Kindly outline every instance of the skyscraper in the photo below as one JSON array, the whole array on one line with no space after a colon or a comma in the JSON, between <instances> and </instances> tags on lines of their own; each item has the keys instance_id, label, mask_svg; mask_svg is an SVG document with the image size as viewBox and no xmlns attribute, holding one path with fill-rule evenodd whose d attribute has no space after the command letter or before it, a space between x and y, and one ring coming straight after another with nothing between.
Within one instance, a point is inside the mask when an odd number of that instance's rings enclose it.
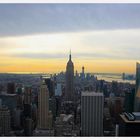
<instances>
[{"instance_id":1,"label":"skyscraper","mask_svg":"<svg viewBox=\"0 0 140 140\"><path fill-rule=\"evenodd\" d=\"M25 136L32 136L33 134L33 120L30 118L26 118L24 124L24 132Z\"/></svg>"},{"instance_id":2,"label":"skyscraper","mask_svg":"<svg viewBox=\"0 0 140 140\"><path fill-rule=\"evenodd\" d=\"M132 91L125 91L125 111L127 112L131 112L129 113L133 112L134 106L134 101L135 89L130 90Z\"/></svg>"},{"instance_id":3,"label":"skyscraper","mask_svg":"<svg viewBox=\"0 0 140 140\"><path fill-rule=\"evenodd\" d=\"M82 70L81 77L83 81L85 78L85 74L84 69L85 69L83 65L82 68Z\"/></svg>"},{"instance_id":4,"label":"skyscraper","mask_svg":"<svg viewBox=\"0 0 140 140\"><path fill-rule=\"evenodd\" d=\"M138 112L133 112L130 114L127 113L128 116L127 117L124 113L120 114L119 125L119 136L121 137L123 136L127 137L134 136L132 137L140 136L139 129L140 131L140 113ZM136 119L133 119L134 118Z\"/></svg>"},{"instance_id":5,"label":"skyscraper","mask_svg":"<svg viewBox=\"0 0 140 140\"><path fill-rule=\"evenodd\" d=\"M10 121L11 120L10 116L11 118L10 114L10 110L6 107L1 107L0 110L0 121L1 135L8 136L10 132Z\"/></svg>"},{"instance_id":6,"label":"skyscraper","mask_svg":"<svg viewBox=\"0 0 140 140\"><path fill-rule=\"evenodd\" d=\"M134 110L135 112L139 112L140 110L140 64L138 63L136 63L136 88L135 92L136 90L135 95L135 101Z\"/></svg>"},{"instance_id":7,"label":"skyscraper","mask_svg":"<svg viewBox=\"0 0 140 140\"><path fill-rule=\"evenodd\" d=\"M42 82L40 88L40 92L38 96L38 112L39 116L38 127L40 129L48 129L48 121L49 107L49 92L46 84L44 83L46 82Z\"/></svg>"},{"instance_id":8,"label":"skyscraper","mask_svg":"<svg viewBox=\"0 0 140 140\"><path fill-rule=\"evenodd\" d=\"M32 100L32 90L30 86L26 86L25 88L24 99L24 104L31 104Z\"/></svg>"},{"instance_id":9,"label":"skyscraper","mask_svg":"<svg viewBox=\"0 0 140 140\"><path fill-rule=\"evenodd\" d=\"M82 72L84 75L84 65L82 68Z\"/></svg>"},{"instance_id":10,"label":"skyscraper","mask_svg":"<svg viewBox=\"0 0 140 140\"><path fill-rule=\"evenodd\" d=\"M55 90L54 85L55 87L54 82L50 77L46 78L45 77L45 82L48 88L49 93L49 97L50 97L54 96Z\"/></svg>"},{"instance_id":11,"label":"skyscraper","mask_svg":"<svg viewBox=\"0 0 140 140\"><path fill-rule=\"evenodd\" d=\"M71 59L71 54L70 52L69 59L69 60L66 67L66 88L65 99L66 101L70 101L74 100L74 65Z\"/></svg>"},{"instance_id":12,"label":"skyscraper","mask_svg":"<svg viewBox=\"0 0 140 140\"><path fill-rule=\"evenodd\" d=\"M16 88L15 83L13 82L9 82L7 85L7 93L10 94L15 94Z\"/></svg>"},{"instance_id":13,"label":"skyscraper","mask_svg":"<svg viewBox=\"0 0 140 140\"><path fill-rule=\"evenodd\" d=\"M56 84L55 92L55 96L61 96L62 94L62 85L59 83Z\"/></svg>"},{"instance_id":14,"label":"skyscraper","mask_svg":"<svg viewBox=\"0 0 140 140\"><path fill-rule=\"evenodd\" d=\"M103 110L104 98L102 93L88 92L83 92L81 98L81 129L82 127L81 132L82 136L102 136L103 134Z\"/></svg>"}]
</instances>

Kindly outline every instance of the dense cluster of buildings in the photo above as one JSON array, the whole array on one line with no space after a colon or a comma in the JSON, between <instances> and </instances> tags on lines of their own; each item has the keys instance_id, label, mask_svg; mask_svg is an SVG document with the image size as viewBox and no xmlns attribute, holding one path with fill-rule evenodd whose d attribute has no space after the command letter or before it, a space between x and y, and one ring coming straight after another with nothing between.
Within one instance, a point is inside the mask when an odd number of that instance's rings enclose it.
<instances>
[{"instance_id":1,"label":"dense cluster of buildings","mask_svg":"<svg viewBox=\"0 0 140 140\"><path fill-rule=\"evenodd\" d=\"M39 74L1 74L0 77L0 136L139 136L140 122L140 64L137 63L136 68L136 84L124 83L119 82L115 81L110 82L103 80L98 80L98 78L92 74L88 73L85 73L85 69L83 66L80 74L78 71L74 72L74 66L70 53L68 62L66 68L66 72L62 72L58 74L51 75Z\"/></svg>"}]
</instances>

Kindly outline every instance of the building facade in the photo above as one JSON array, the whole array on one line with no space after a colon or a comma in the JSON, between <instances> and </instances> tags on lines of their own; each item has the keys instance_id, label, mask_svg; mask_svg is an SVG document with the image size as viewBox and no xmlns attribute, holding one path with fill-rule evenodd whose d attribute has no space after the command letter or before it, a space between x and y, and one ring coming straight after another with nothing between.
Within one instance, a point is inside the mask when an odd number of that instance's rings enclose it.
<instances>
[{"instance_id":1,"label":"building facade","mask_svg":"<svg viewBox=\"0 0 140 140\"><path fill-rule=\"evenodd\" d=\"M135 89L130 90L132 91L126 91L125 94L125 111L128 112L133 112L134 106L134 101Z\"/></svg>"},{"instance_id":2,"label":"building facade","mask_svg":"<svg viewBox=\"0 0 140 140\"><path fill-rule=\"evenodd\" d=\"M31 104L32 100L32 90L30 86L26 86L25 88L24 97L24 104Z\"/></svg>"},{"instance_id":3,"label":"building facade","mask_svg":"<svg viewBox=\"0 0 140 140\"><path fill-rule=\"evenodd\" d=\"M38 118L39 116L38 120L39 118L38 123L38 128L41 129L48 129L48 121L49 107L49 92L47 87L45 83L43 82L42 81L40 88L40 92L38 96L38 116L39 114Z\"/></svg>"},{"instance_id":4,"label":"building facade","mask_svg":"<svg viewBox=\"0 0 140 140\"><path fill-rule=\"evenodd\" d=\"M128 137L133 136L133 137L138 136L140 136L139 129L140 131L140 113L139 112L135 113L137 112L132 112L132 113L135 118L134 120L130 120L123 114L120 115L119 130L119 136L123 137L122 136Z\"/></svg>"},{"instance_id":5,"label":"building facade","mask_svg":"<svg viewBox=\"0 0 140 140\"><path fill-rule=\"evenodd\" d=\"M7 93L10 94L15 94L16 88L16 86L14 82L9 82L11 83L7 83Z\"/></svg>"},{"instance_id":6,"label":"building facade","mask_svg":"<svg viewBox=\"0 0 140 140\"><path fill-rule=\"evenodd\" d=\"M8 136L10 132L10 118L11 120L10 115L10 110L6 107L1 107L0 110L0 126L1 132L0 132L2 136Z\"/></svg>"},{"instance_id":7,"label":"building facade","mask_svg":"<svg viewBox=\"0 0 140 140\"><path fill-rule=\"evenodd\" d=\"M102 93L88 92L82 92L81 101L81 135L84 136L103 136L103 111L104 97Z\"/></svg>"},{"instance_id":8,"label":"building facade","mask_svg":"<svg viewBox=\"0 0 140 140\"><path fill-rule=\"evenodd\" d=\"M139 112L140 110L140 64L138 63L136 63L136 82L135 95L135 99L134 110L135 112Z\"/></svg>"}]
</instances>

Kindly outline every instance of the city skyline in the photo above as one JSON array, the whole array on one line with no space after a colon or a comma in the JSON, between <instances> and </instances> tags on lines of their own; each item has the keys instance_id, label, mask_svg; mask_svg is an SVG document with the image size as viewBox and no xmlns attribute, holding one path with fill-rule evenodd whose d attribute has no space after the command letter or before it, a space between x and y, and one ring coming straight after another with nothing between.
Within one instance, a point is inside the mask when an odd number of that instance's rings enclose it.
<instances>
[{"instance_id":1,"label":"city skyline","mask_svg":"<svg viewBox=\"0 0 140 140\"><path fill-rule=\"evenodd\" d=\"M140 66L140 38L140 4L129 4L119 3L115 4L109 3L87 3L83 4L79 3L31 3L21 4L17 3L5 4L0 4L0 95L0 137L62 137L125 137L133 137L140 136Z\"/></svg>"},{"instance_id":2,"label":"city skyline","mask_svg":"<svg viewBox=\"0 0 140 140\"><path fill-rule=\"evenodd\" d=\"M47 72L51 73L65 71L65 66L67 62L69 50L71 49L75 70L81 71L82 66L85 66L85 72L105 72L120 73L124 72L129 73L135 73L136 65L140 58L139 53L140 49L139 46L140 42L139 38L140 34L140 22L139 18L140 14L140 4L0 4L0 16L2 20L0 26L1 33L0 34L0 72Z\"/></svg>"}]
</instances>

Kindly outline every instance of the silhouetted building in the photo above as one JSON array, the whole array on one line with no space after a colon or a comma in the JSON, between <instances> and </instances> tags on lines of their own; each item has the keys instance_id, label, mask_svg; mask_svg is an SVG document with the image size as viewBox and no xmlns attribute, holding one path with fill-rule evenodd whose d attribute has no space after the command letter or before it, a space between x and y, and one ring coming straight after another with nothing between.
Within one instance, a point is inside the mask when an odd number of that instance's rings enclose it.
<instances>
[{"instance_id":1,"label":"silhouetted building","mask_svg":"<svg viewBox=\"0 0 140 140\"><path fill-rule=\"evenodd\" d=\"M23 91L22 92L22 87L18 87L16 93L19 95L21 95Z\"/></svg>"},{"instance_id":2,"label":"silhouetted building","mask_svg":"<svg viewBox=\"0 0 140 140\"><path fill-rule=\"evenodd\" d=\"M19 109L17 107L14 111L13 122L14 120L14 128L16 129L20 129L21 127L21 112L23 112Z\"/></svg>"},{"instance_id":3,"label":"silhouetted building","mask_svg":"<svg viewBox=\"0 0 140 140\"><path fill-rule=\"evenodd\" d=\"M66 88L65 93L65 100L70 101L74 100L74 67L73 63L71 59L71 54L70 52L69 59L69 60L66 67L66 86L65 90Z\"/></svg>"},{"instance_id":4,"label":"silhouetted building","mask_svg":"<svg viewBox=\"0 0 140 140\"><path fill-rule=\"evenodd\" d=\"M140 113L132 113L133 116L131 117L130 115L130 119L133 118L134 115L134 120L130 120L123 114L120 115L119 130L119 136L140 136L140 131L139 133L140 127Z\"/></svg>"},{"instance_id":5,"label":"silhouetted building","mask_svg":"<svg viewBox=\"0 0 140 140\"><path fill-rule=\"evenodd\" d=\"M84 75L84 65L82 68L82 72Z\"/></svg>"},{"instance_id":6,"label":"silhouetted building","mask_svg":"<svg viewBox=\"0 0 140 140\"><path fill-rule=\"evenodd\" d=\"M24 110L23 111L25 119L27 117L31 118L32 116L32 108L31 104L24 104Z\"/></svg>"},{"instance_id":7,"label":"silhouetted building","mask_svg":"<svg viewBox=\"0 0 140 140\"><path fill-rule=\"evenodd\" d=\"M31 104L32 100L32 92L31 87L27 86L25 87L24 96L24 104Z\"/></svg>"},{"instance_id":8,"label":"silhouetted building","mask_svg":"<svg viewBox=\"0 0 140 140\"><path fill-rule=\"evenodd\" d=\"M84 136L103 136L103 111L104 101L104 97L102 93L88 92L83 92L81 98L81 135Z\"/></svg>"},{"instance_id":9,"label":"silhouetted building","mask_svg":"<svg viewBox=\"0 0 140 140\"><path fill-rule=\"evenodd\" d=\"M134 111L137 112L139 112L140 110L140 64L138 63L136 63L136 86L135 99Z\"/></svg>"},{"instance_id":10,"label":"silhouetted building","mask_svg":"<svg viewBox=\"0 0 140 140\"><path fill-rule=\"evenodd\" d=\"M77 69L75 73L76 78L80 77L79 76Z\"/></svg>"},{"instance_id":11,"label":"silhouetted building","mask_svg":"<svg viewBox=\"0 0 140 140\"><path fill-rule=\"evenodd\" d=\"M2 100L2 104L6 106L7 106L10 111L14 110L17 106L17 95L15 94L0 94L0 99Z\"/></svg>"},{"instance_id":12,"label":"silhouetted building","mask_svg":"<svg viewBox=\"0 0 140 140\"><path fill-rule=\"evenodd\" d=\"M55 92L55 85L54 81L50 78L45 78L45 82L48 88L49 93L49 97L50 97L54 96Z\"/></svg>"},{"instance_id":13,"label":"silhouetted building","mask_svg":"<svg viewBox=\"0 0 140 140\"><path fill-rule=\"evenodd\" d=\"M32 136L33 134L33 120L30 118L26 118L24 124L24 132L25 136Z\"/></svg>"},{"instance_id":14,"label":"silhouetted building","mask_svg":"<svg viewBox=\"0 0 140 140\"><path fill-rule=\"evenodd\" d=\"M125 111L128 112L133 112L134 106L134 99L135 93L135 89L131 90L133 91L126 91L125 94Z\"/></svg>"},{"instance_id":15,"label":"silhouetted building","mask_svg":"<svg viewBox=\"0 0 140 140\"><path fill-rule=\"evenodd\" d=\"M57 114L56 107L56 99L57 98L53 97L49 99L49 109L52 113L53 115L53 119L57 118L56 117L56 112Z\"/></svg>"},{"instance_id":16,"label":"silhouetted building","mask_svg":"<svg viewBox=\"0 0 140 140\"><path fill-rule=\"evenodd\" d=\"M1 132L0 132L2 136L8 136L10 132L10 118L11 120L10 115L10 110L6 107L1 107L0 110L0 126Z\"/></svg>"},{"instance_id":17,"label":"silhouetted building","mask_svg":"<svg viewBox=\"0 0 140 140\"><path fill-rule=\"evenodd\" d=\"M61 99L58 95L56 98L56 116L59 116L61 108Z\"/></svg>"},{"instance_id":18,"label":"silhouetted building","mask_svg":"<svg viewBox=\"0 0 140 140\"><path fill-rule=\"evenodd\" d=\"M122 79L125 80L125 73L122 73Z\"/></svg>"},{"instance_id":19,"label":"silhouetted building","mask_svg":"<svg viewBox=\"0 0 140 140\"><path fill-rule=\"evenodd\" d=\"M119 114L123 112L123 102L122 98L118 97L116 97L114 101L115 101L114 108L114 112L115 122L117 123L119 119Z\"/></svg>"},{"instance_id":20,"label":"silhouetted building","mask_svg":"<svg viewBox=\"0 0 140 140\"><path fill-rule=\"evenodd\" d=\"M0 108L2 105L2 99L0 97Z\"/></svg>"},{"instance_id":21,"label":"silhouetted building","mask_svg":"<svg viewBox=\"0 0 140 140\"><path fill-rule=\"evenodd\" d=\"M22 110L23 109L24 101L23 95L21 95L17 94L17 107L21 109Z\"/></svg>"},{"instance_id":22,"label":"silhouetted building","mask_svg":"<svg viewBox=\"0 0 140 140\"><path fill-rule=\"evenodd\" d=\"M48 129L52 129L53 121L53 117L51 109L48 114Z\"/></svg>"},{"instance_id":23,"label":"silhouetted building","mask_svg":"<svg viewBox=\"0 0 140 140\"><path fill-rule=\"evenodd\" d=\"M120 113L124 112L123 111L123 98L119 97L111 97L109 100L109 106L111 117L115 118L114 122L115 121L116 124L118 122Z\"/></svg>"},{"instance_id":24,"label":"silhouetted building","mask_svg":"<svg viewBox=\"0 0 140 140\"><path fill-rule=\"evenodd\" d=\"M85 74L84 69L85 69L83 65L82 69L81 78L83 81L85 78Z\"/></svg>"},{"instance_id":25,"label":"silhouetted building","mask_svg":"<svg viewBox=\"0 0 140 140\"><path fill-rule=\"evenodd\" d=\"M112 81L112 92L116 95L114 96L119 96L119 95L118 88L119 90L118 86L118 82L114 81Z\"/></svg>"},{"instance_id":26,"label":"silhouetted building","mask_svg":"<svg viewBox=\"0 0 140 140\"><path fill-rule=\"evenodd\" d=\"M8 83L7 86L7 93L10 94L15 94L16 88L15 83L11 82L12 83Z\"/></svg>"},{"instance_id":27,"label":"silhouetted building","mask_svg":"<svg viewBox=\"0 0 140 140\"><path fill-rule=\"evenodd\" d=\"M38 119L37 115L38 111L37 113L37 108L36 104L32 104L32 119L34 123L33 127L36 128L37 124L37 119Z\"/></svg>"},{"instance_id":28,"label":"silhouetted building","mask_svg":"<svg viewBox=\"0 0 140 140\"><path fill-rule=\"evenodd\" d=\"M32 116L32 103L31 105L32 101L32 96L31 87L27 87L26 85L24 93L24 105L23 106L24 110L23 111L25 119L26 121L26 118L31 118Z\"/></svg>"}]
</instances>

